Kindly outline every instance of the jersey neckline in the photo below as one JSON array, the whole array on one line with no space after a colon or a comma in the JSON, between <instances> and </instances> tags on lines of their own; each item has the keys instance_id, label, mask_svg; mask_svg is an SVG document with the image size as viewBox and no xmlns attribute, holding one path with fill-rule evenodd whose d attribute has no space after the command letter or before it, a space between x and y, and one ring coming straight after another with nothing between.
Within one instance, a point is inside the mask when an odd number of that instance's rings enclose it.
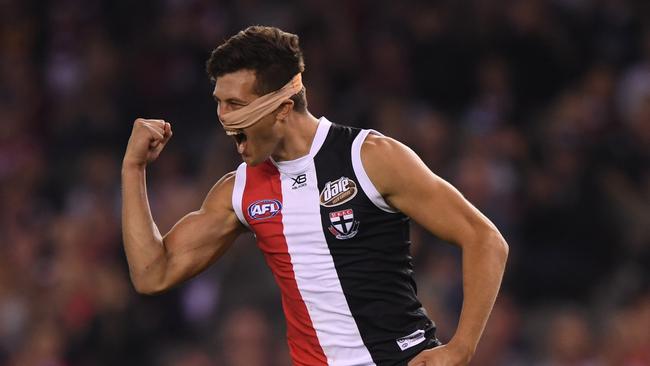
<instances>
[{"instance_id":1,"label":"jersey neckline","mask_svg":"<svg viewBox=\"0 0 650 366\"><path fill-rule=\"evenodd\" d=\"M316 133L311 144L309 153L303 156L293 160L283 161L275 161L271 156L269 159L277 168L281 173L290 174L298 174L307 170L311 162L322 146L326 138L332 123L323 116L319 120Z\"/></svg>"}]
</instances>

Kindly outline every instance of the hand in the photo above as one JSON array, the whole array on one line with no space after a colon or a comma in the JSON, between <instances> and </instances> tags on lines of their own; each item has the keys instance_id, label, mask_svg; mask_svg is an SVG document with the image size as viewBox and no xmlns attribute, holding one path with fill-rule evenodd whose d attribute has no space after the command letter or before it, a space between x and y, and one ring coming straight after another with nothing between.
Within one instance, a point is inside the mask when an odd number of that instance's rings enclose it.
<instances>
[{"instance_id":1,"label":"hand","mask_svg":"<svg viewBox=\"0 0 650 366\"><path fill-rule=\"evenodd\" d=\"M468 352L466 352L450 344L446 344L432 349L424 350L409 362L407 366L463 366L468 364L471 358Z\"/></svg>"},{"instance_id":2,"label":"hand","mask_svg":"<svg viewBox=\"0 0 650 366\"><path fill-rule=\"evenodd\" d=\"M163 120L153 119L147 119L137 118L134 123L125 154L123 164L132 166L143 167L147 164L156 160L166 144L172 136L171 125Z\"/></svg>"}]
</instances>

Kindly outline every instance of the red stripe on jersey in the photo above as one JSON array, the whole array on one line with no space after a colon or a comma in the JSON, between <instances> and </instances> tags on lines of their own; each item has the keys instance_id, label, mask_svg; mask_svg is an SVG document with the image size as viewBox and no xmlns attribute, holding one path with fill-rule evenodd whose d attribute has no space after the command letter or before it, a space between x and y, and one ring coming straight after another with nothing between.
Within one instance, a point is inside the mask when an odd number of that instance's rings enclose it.
<instances>
[{"instance_id":1,"label":"red stripe on jersey","mask_svg":"<svg viewBox=\"0 0 650 366\"><path fill-rule=\"evenodd\" d=\"M312 366L327 365L327 359L319 342L310 317L297 285L292 264L283 230L283 225L281 207L277 207L278 201L282 206L282 189L279 171L269 160L259 166L246 168L246 182L242 202L242 207L246 220L256 235L258 245L264 254L266 262L271 269L276 280L281 290L283 307L287 323L287 338L292 359L295 365L307 365Z\"/></svg>"}]
</instances>

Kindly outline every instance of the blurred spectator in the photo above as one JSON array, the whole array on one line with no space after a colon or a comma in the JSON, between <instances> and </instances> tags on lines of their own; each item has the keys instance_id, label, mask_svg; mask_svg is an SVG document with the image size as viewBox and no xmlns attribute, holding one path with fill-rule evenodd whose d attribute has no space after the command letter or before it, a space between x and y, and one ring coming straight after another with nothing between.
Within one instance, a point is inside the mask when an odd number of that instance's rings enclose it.
<instances>
[{"instance_id":1,"label":"blurred spectator","mask_svg":"<svg viewBox=\"0 0 650 366\"><path fill-rule=\"evenodd\" d=\"M174 0L134 2L122 0L65 0L52 2L0 0L0 365L155 365L186 366L287 365L289 361L280 301L271 275L250 236L243 236L220 262L185 286L154 298L137 296L131 287L120 241L120 164L133 120L137 117L162 117L174 123L175 138L148 173L152 212L162 232L167 230L184 214L197 208L215 181L239 163L231 142L220 130L203 65L211 49L227 37L252 23L275 25L299 34L307 65L305 79L311 111L339 123L374 128L409 145L435 173L448 180L497 224L512 248L502 292L474 361L474 365L650 365L650 108L650 3L642 0L590 0L350 1ZM413 225L412 237L420 298L438 326L440 340L447 341L453 335L462 299L460 252Z\"/></svg>"},{"instance_id":2,"label":"blurred spectator","mask_svg":"<svg viewBox=\"0 0 650 366\"><path fill-rule=\"evenodd\" d=\"M235 366L258 365L270 365L274 363L271 356L272 346L272 340L270 327L263 314L255 308L242 306L238 308L228 315L225 319L222 332L219 336L219 343L222 356L226 365Z\"/></svg>"},{"instance_id":3,"label":"blurred spectator","mask_svg":"<svg viewBox=\"0 0 650 366\"><path fill-rule=\"evenodd\" d=\"M568 366L595 365L592 334L587 321L582 314L575 310L560 310L551 315L550 322L543 341L545 344L541 365Z\"/></svg>"}]
</instances>

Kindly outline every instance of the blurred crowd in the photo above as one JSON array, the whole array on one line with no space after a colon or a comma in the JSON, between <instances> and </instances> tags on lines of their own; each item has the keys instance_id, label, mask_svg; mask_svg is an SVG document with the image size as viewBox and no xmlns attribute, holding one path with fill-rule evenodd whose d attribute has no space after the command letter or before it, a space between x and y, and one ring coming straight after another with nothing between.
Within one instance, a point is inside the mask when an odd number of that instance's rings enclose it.
<instances>
[{"instance_id":1,"label":"blurred crowd","mask_svg":"<svg viewBox=\"0 0 650 366\"><path fill-rule=\"evenodd\" d=\"M0 0L0 366L140 365L183 366L283 366L289 364L279 292L251 236L242 237L224 257L201 276L161 296L149 297L136 294L129 282L120 229L120 172L122 155L135 117L163 118L172 123L175 137L148 171L149 197L156 222L165 233L179 217L197 208L213 183L240 163L233 144L221 131L204 65L210 51L229 36L251 24L275 25L299 35L307 66L304 77L311 113L343 124L376 129L411 146L435 173L450 181L497 225L510 245L510 258L503 288L472 365L608 366L650 366L650 3L645 0L469 0L407 1L115 0ZM460 252L413 225L412 238L419 295L445 342L453 335L462 299Z\"/></svg>"}]
</instances>

